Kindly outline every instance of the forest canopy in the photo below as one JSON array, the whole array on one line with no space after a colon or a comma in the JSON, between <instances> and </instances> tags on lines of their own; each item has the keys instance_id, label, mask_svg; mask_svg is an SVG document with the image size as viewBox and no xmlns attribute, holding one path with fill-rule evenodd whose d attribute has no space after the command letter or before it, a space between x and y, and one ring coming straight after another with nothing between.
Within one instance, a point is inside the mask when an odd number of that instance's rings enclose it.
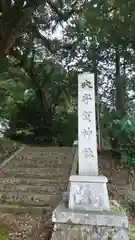
<instances>
[{"instance_id":1,"label":"forest canopy","mask_svg":"<svg viewBox=\"0 0 135 240\"><path fill-rule=\"evenodd\" d=\"M0 3L0 95L0 108L1 124L8 122L9 129L4 134L17 138L18 134L30 136L35 142L48 140L57 142L57 144L62 144L71 145L73 140L77 137L77 77L79 72L90 72L94 73L97 104L96 105L99 143L110 147L119 156L124 155L133 160L135 148L134 140L135 136L134 108L135 86L135 30L134 26L135 22L135 2L132 0L127 1L125 0L97 0L80 0L76 1L64 0L29 0L25 1L21 0L5 0Z\"/></svg>"}]
</instances>

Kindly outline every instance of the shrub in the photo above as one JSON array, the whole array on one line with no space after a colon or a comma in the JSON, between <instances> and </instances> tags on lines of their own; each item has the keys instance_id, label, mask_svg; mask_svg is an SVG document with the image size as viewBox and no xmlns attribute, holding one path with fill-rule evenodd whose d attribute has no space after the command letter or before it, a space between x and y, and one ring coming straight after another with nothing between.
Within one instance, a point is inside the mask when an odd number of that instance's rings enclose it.
<instances>
[{"instance_id":1,"label":"shrub","mask_svg":"<svg viewBox=\"0 0 135 240\"><path fill-rule=\"evenodd\" d=\"M111 122L109 126L109 130L111 133L111 137L110 141L112 142L112 147L114 142L115 149L113 149L119 153L121 153L124 158L127 159L128 164L131 165L135 165L135 114L132 110L132 112L128 113L121 119L116 119Z\"/></svg>"},{"instance_id":2,"label":"shrub","mask_svg":"<svg viewBox=\"0 0 135 240\"><path fill-rule=\"evenodd\" d=\"M77 116L76 112L67 113L65 112L60 112L62 113L57 113L55 117L54 122L53 130L55 133L55 134L57 141L63 145L67 146L71 146L73 142L77 137Z\"/></svg>"}]
</instances>

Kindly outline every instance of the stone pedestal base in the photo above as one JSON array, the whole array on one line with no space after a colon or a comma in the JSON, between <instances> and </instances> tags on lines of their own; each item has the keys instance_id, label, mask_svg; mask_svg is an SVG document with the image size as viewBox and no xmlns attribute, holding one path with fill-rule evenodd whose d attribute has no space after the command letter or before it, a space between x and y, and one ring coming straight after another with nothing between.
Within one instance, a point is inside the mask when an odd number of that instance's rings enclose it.
<instances>
[{"instance_id":1,"label":"stone pedestal base","mask_svg":"<svg viewBox=\"0 0 135 240\"><path fill-rule=\"evenodd\" d=\"M92 211L73 211L67 207L64 201L60 203L60 204L53 213L52 219L55 225L54 230L52 237L52 240L109 240L107 239L114 240L129 240L128 235L128 220L124 212L116 213L117 212Z\"/></svg>"},{"instance_id":2,"label":"stone pedestal base","mask_svg":"<svg viewBox=\"0 0 135 240\"><path fill-rule=\"evenodd\" d=\"M70 177L70 185L69 204L69 209L76 210L80 210L97 211L109 211L110 209L109 199L108 195L107 186L107 178L104 176L79 176L75 175Z\"/></svg>"}]
</instances>

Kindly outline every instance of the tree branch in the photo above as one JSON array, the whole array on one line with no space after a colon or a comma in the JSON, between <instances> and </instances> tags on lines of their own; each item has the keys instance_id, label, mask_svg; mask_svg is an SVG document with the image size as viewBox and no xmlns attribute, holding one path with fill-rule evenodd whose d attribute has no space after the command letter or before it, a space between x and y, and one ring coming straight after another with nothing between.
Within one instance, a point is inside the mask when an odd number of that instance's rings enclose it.
<instances>
[{"instance_id":1,"label":"tree branch","mask_svg":"<svg viewBox=\"0 0 135 240\"><path fill-rule=\"evenodd\" d=\"M76 46L77 42L69 43L64 43L64 44L58 40L57 39L51 40L42 35L39 31L34 25L32 30L35 38L36 36L38 39L42 39L41 40L45 46L50 52L54 54L55 53L62 48L68 50L70 50Z\"/></svg>"},{"instance_id":2,"label":"tree branch","mask_svg":"<svg viewBox=\"0 0 135 240\"><path fill-rule=\"evenodd\" d=\"M55 5L57 4L55 4L50 0L46 0L46 1L53 11L57 14L58 18L58 21L67 21L73 14L78 12L79 11L80 11L80 9L78 10L76 7L75 9L76 4L77 6L78 0L74 0L76 1L71 5L71 10L66 10L68 11L64 10L66 11L62 11ZM85 3L85 0L84 1Z\"/></svg>"},{"instance_id":3,"label":"tree branch","mask_svg":"<svg viewBox=\"0 0 135 240\"><path fill-rule=\"evenodd\" d=\"M10 13L9 11L6 12L6 16L10 15L9 23L7 26L5 34L3 36L0 41L0 55L5 55L9 53L10 49L14 44L16 39L20 34L24 28L25 28L29 21L26 22L31 16L36 7L40 5L40 4L44 2L43 0L39 1L35 0L36 1L29 1L27 2L31 2L31 4L29 8L28 5L25 8L19 7L15 5L10 9ZM20 4L23 4L24 0L20 0ZM34 2L34 3L32 6L32 2Z\"/></svg>"}]
</instances>

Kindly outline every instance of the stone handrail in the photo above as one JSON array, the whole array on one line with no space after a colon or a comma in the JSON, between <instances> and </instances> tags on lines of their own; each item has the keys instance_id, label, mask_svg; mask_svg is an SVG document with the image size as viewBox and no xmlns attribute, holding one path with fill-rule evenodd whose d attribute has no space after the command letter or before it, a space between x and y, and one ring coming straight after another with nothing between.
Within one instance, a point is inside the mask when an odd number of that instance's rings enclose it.
<instances>
[{"instance_id":1,"label":"stone handrail","mask_svg":"<svg viewBox=\"0 0 135 240\"><path fill-rule=\"evenodd\" d=\"M78 143L77 145L76 141L74 141L73 146L73 161L71 170L70 175L71 176L72 175L76 175L77 168L78 162ZM67 190L69 193L69 188L70 186L69 185L71 184L68 184Z\"/></svg>"},{"instance_id":2,"label":"stone handrail","mask_svg":"<svg viewBox=\"0 0 135 240\"><path fill-rule=\"evenodd\" d=\"M72 149L73 153L73 160L72 167L70 172L70 176L75 175L76 175L77 170L78 166L78 141L74 141L73 146L73 151ZM62 194L63 196L63 200L68 198L68 196L70 189L70 182L69 182L67 187L67 191Z\"/></svg>"},{"instance_id":3,"label":"stone handrail","mask_svg":"<svg viewBox=\"0 0 135 240\"><path fill-rule=\"evenodd\" d=\"M18 150L14 152L11 156L4 160L0 165L0 169L4 168L9 162L13 160L13 158L14 158L22 151L24 151L22 150L26 147L25 146L21 146Z\"/></svg>"}]
</instances>

